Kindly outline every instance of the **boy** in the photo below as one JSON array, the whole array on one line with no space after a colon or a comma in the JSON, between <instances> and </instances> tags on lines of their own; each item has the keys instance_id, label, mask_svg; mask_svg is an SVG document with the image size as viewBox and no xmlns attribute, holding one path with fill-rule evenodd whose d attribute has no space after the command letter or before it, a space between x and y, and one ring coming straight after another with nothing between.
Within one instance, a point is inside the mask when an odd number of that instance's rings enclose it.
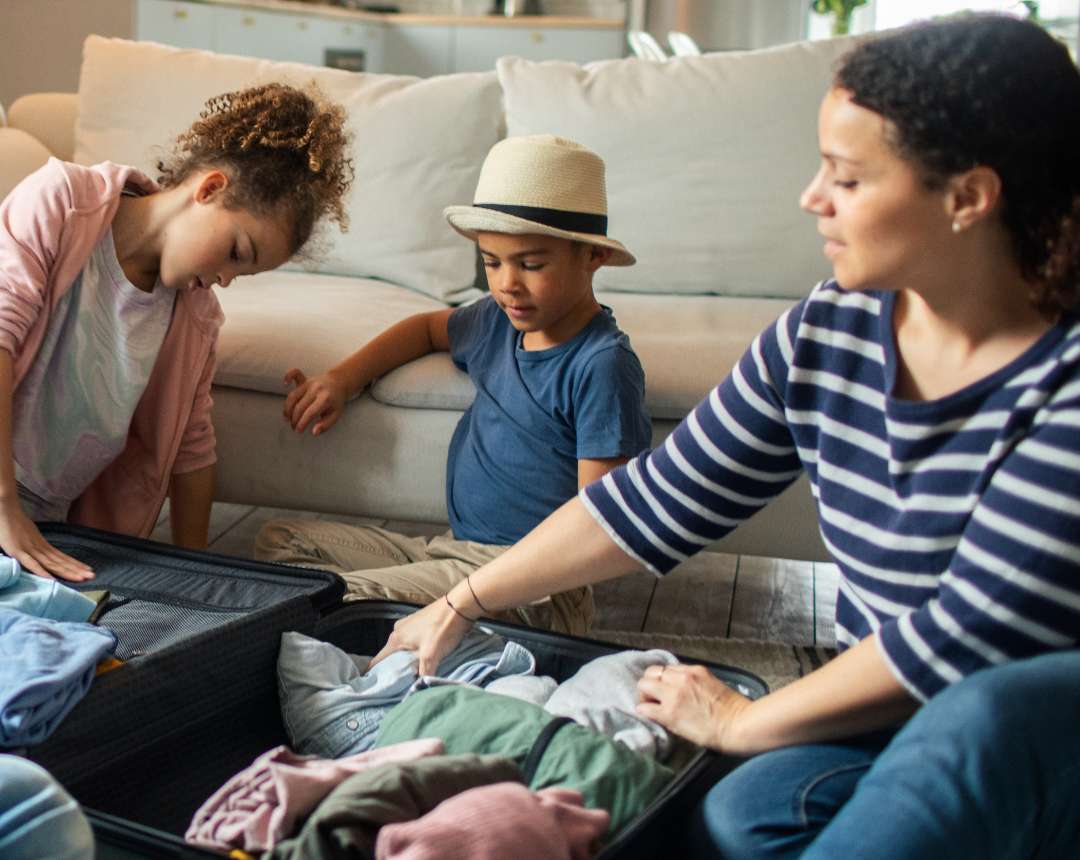
<instances>
[{"instance_id":1,"label":"boy","mask_svg":"<svg viewBox=\"0 0 1080 860\"><path fill-rule=\"evenodd\" d=\"M634 257L618 242L606 236L606 198L603 161L585 147L553 136L507 138L492 148L482 168L473 206L451 206L444 213L453 228L479 245L491 294L468 306L415 315L395 325L323 375L308 380L295 368L284 377L297 386L286 398L284 416L297 432L323 433L334 425L349 397L389 370L432 351L449 351L456 365L468 372L478 392L451 439L447 470L447 503L452 532L432 539L406 537L379 528L300 520L269 522L255 540L258 559L333 569L348 581L349 599L380 598L428 604L518 540L579 489L649 446L651 426L644 408L644 374L628 340L593 294L592 277L601 265L633 265ZM583 587L504 615L509 620L572 634L586 633L593 614L591 590Z\"/></svg>"}]
</instances>

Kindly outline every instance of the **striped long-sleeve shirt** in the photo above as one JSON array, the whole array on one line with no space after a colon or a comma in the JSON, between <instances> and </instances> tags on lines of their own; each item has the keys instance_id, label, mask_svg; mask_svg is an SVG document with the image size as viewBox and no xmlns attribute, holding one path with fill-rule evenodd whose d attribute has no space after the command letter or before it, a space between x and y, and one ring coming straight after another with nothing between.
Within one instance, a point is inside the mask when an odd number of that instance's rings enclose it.
<instances>
[{"instance_id":1,"label":"striped long-sleeve shirt","mask_svg":"<svg viewBox=\"0 0 1080 860\"><path fill-rule=\"evenodd\" d=\"M945 398L923 402L890 397L898 369L891 326L895 293L847 292L827 281L757 338L727 379L709 394L660 446L584 489L580 498L616 543L654 572L662 573L726 533L774 498L805 468L816 500L822 536L842 574L835 619L838 645L843 649L876 631L882 655L902 684L921 700L981 667L1076 644L1080 638L1080 318L1073 314L1052 328L1022 355L989 376Z\"/></svg>"}]
</instances>

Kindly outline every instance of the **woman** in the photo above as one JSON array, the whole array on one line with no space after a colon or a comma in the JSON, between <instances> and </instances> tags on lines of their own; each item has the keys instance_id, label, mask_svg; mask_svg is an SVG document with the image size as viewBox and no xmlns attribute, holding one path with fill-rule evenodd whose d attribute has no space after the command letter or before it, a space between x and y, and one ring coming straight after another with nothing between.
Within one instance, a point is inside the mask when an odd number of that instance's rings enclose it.
<instances>
[{"instance_id":1,"label":"woman","mask_svg":"<svg viewBox=\"0 0 1080 860\"><path fill-rule=\"evenodd\" d=\"M752 703L696 667L674 665L641 680L639 711L689 739L735 755L756 755L718 783L698 811L697 849L730 857L967 856L1062 851L1080 837L1080 815L1067 788L1080 778L1080 684L1080 384L1080 76L1064 48L1033 24L1002 16L968 16L902 30L860 45L844 59L818 116L822 167L802 195L801 206L815 216L836 275L758 337L733 373L655 450L589 486L507 553L449 592L446 599L400 621L381 655L403 648L417 651L423 672L461 638L471 617L645 567L661 574L722 535L775 496L804 468L818 498L822 534L842 573L836 620L839 656L813 674Z\"/></svg>"}]
</instances>

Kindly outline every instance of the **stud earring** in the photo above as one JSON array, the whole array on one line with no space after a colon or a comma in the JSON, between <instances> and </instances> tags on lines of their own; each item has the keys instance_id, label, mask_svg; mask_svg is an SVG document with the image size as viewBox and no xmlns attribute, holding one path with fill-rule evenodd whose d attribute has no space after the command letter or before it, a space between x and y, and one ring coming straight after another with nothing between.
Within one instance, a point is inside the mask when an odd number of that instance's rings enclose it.
<instances>
[{"instance_id":1,"label":"stud earring","mask_svg":"<svg viewBox=\"0 0 1080 860\"><path fill-rule=\"evenodd\" d=\"M953 233L960 233L962 228L960 222L954 220L951 225Z\"/></svg>"}]
</instances>

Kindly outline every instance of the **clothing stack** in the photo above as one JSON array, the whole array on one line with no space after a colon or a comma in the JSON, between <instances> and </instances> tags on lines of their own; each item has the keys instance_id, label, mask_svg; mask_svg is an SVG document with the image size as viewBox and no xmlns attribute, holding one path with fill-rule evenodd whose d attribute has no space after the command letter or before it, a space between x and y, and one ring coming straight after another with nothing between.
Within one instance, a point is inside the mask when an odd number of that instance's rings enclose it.
<instances>
[{"instance_id":1,"label":"clothing stack","mask_svg":"<svg viewBox=\"0 0 1080 860\"><path fill-rule=\"evenodd\" d=\"M197 812L185 836L191 843L223 852L239 850L285 860L356 857L401 858L587 858L646 808L674 776L664 763L673 754L673 739L657 724L635 714L636 684L648 666L677 662L667 651L617 653L591 661L563 684L536 674L536 660L525 647L478 629L441 662L434 676L417 676L415 654L398 651L371 668L369 659L297 633L284 633L278 659L278 678L283 720L292 746L272 749L226 783Z\"/></svg>"},{"instance_id":2,"label":"clothing stack","mask_svg":"<svg viewBox=\"0 0 1080 860\"><path fill-rule=\"evenodd\" d=\"M116 637L112 632L87 623L97 612L102 600L88 597L56 581L25 572L15 559L0 555L0 749L20 749L39 744L49 736L89 690L99 663L116 648ZM60 860L89 860L95 854L90 826L78 805L46 770L16 755L0 754L0 855L7 860L33 860L46 856Z\"/></svg>"},{"instance_id":3,"label":"clothing stack","mask_svg":"<svg viewBox=\"0 0 1080 860\"><path fill-rule=\"evenodd\" d=\"M0 555L0 748L21 748L39 743L49 736L89 689L98 663L115 649L117 637L110 631L86 622L98 609L98 603L55 580L43 578L24 571L15 559Z\"/></svg>"}]
</instances>

